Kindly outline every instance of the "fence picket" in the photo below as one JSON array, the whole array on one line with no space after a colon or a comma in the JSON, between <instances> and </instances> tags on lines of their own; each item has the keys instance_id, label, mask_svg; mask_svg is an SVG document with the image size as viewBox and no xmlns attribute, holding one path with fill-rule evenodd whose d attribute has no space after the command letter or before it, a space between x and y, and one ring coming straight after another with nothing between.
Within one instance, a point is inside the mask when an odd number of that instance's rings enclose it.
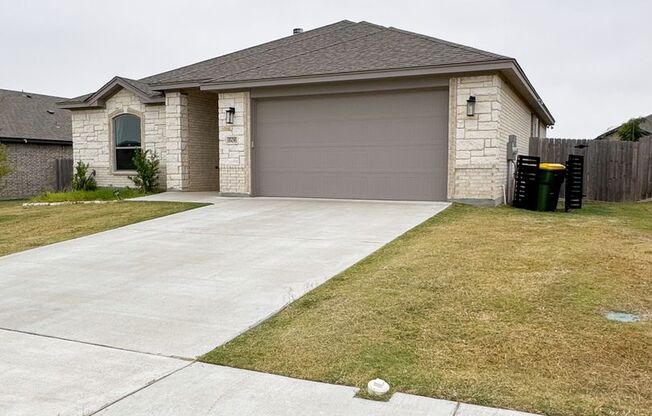
<instances>
[{"instance_id":1,"label":"fence picket","mask_svg":"<svg viewBox=\"0 0 652 416\"><path fill-rule=\"evenodd\" d=\"M635 201L652 197L652 136L642 138L637 142L540 138L530 138L529 145L529 155L540 157L541 161L546 162L565 163L571 153L585 156L584 192L587 199L606 201ZM576 149L579 144L589 146L582 149Z\"/></svg>"}]
</instances>

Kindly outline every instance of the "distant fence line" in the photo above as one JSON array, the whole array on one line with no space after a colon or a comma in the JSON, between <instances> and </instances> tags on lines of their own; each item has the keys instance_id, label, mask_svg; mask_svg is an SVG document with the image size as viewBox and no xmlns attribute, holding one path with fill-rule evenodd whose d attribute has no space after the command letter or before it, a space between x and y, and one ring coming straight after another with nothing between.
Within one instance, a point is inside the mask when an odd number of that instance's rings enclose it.
<instances>
[{"instance_id":1,"label":"distant fence line","mask_svg":"<svg viewBox=\"0 0 652 416\"><path fill-rule=\"evenodd\" d=\"M619 202L636 201L652 197L652 136L642 137L638 142L541 138L531 138L529 144L529 155L534 156L539 156L543 162L565 163L569 154L581 155L585 157L584 170L584 194L588 200Z\"/></svg>"},{"instance_id":2,"label":"distant fence line","mask_svg":"<svg viewBox=\"0 0 652 416\"><path fill-rule=\"evenodd\" d=\"M56 159L55 162L56 189L58 191L62 191L70 189L72 180L73 172L73 159Z\"/></svg>"}]
</instances>

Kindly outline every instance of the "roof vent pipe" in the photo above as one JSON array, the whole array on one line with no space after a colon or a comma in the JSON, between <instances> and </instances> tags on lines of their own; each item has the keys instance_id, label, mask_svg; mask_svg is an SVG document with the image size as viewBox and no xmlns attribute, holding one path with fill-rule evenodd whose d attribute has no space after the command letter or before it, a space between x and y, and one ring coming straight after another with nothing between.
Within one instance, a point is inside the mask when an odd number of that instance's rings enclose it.
<instances>
[{"instance_id":1,"label":"roof vent pipe","mask_svg":"<svg viewBox=\"0 0 652 416\"><path fill-rule=\"evenodd\" d=\"M298 34L303 33L303 28L294 28L293 31L293 35L294 35Z\"/></svg>"}]
</instances>

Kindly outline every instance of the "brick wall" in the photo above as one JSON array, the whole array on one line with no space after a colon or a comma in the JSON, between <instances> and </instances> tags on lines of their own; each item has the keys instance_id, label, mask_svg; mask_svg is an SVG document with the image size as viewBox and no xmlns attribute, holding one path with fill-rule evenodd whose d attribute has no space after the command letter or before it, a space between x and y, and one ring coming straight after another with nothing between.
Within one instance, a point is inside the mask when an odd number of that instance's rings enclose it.
<instances>
[{"instance_id":1,"label":"brick wall","mask_svg":"<svg viewBox=\"0 0 652 416\"><path fill-rule=\"evenodd\" d=\"M237 93L221 93L218 98L219 108L219 149L220 189L221 193L251 194L250 165L250 124L251 120L250 113L250 96L248 92L239 92ZM235 107L235 116L233 124L226 124L225 113L229 107Z\"/></svg>"},{"instance_id":2,"label":"brick wall","mask_svg":"<svg viewBox=\"0 0 652 416\"><path fill-rule=\"evenodd\" d=\"M96 171L96 179L99 186L109 186L116 187L133 186L133 182L127 176L134 173L115 172L113 168L115 159L111 134L111 118L123 113L133 113L142 118L141 143L144 149L150 149L158 155L161 161L160 186L166 188L166 106L160 105L146 105L140 102L138 97L126 89L122 89L108 99L103 109L81 110L72 111L73 156L75 163L80 160L89 164L91 169Z\"/></svg>"},{"instance_id":3,"label":"brick wall","mask_svg":"<svg viewBox=\"0 0 652 416\"><path fill-rule=\"evenodd\" d=\"M189 161L187 183L183 190L196 191L219 191L219 139L218 116L218 95L213 93L191 92L188 95L188 124L187 157Z\"/></svg>"},{"instance_id":4,"label":"brick wall","mask_svg":"<svg viewBox=\"0 0 652 416\"><path fill-rule=\"evenodd\" d=\"M72 146L58 145L24 144L13 143L5 143L12 172L0 182L0 199L17 199L28 198L56 188L56 182L55 159L71 159L73 155Z\"/></svg>"}]
</instances>

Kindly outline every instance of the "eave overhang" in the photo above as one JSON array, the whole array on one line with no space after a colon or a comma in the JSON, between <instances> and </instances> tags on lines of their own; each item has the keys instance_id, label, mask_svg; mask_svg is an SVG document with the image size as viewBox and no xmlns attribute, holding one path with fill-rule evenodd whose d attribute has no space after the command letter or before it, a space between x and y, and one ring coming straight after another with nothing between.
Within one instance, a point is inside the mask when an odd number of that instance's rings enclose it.
<instances>
[{"instance_id":1,"label":"eave overhang","mask_svg":"<svg viewBox=\"0 0 652 416\"><path fill-rule=\"evenodd\" d=\"M134 85L126 79L116 76L97 91L81 101L77 101L69 100L57 103L57 107L70 110L79 109L83 109L104 108L106 99L113 95L119 90L124 88L138 96L141 101L146 104L159 104L165 102L165 95L157 90L154 94L142 90Z\"/></svg>"},{"instance_id":2,"label":"eave overhang","mask_svg":"<svg viewBox=\"0 0 652 416\"><path fill-rule=\"evenodd\" d=\"M435 75L460 75L469 76L487 73L501 73L535 111L541 120L547 125L554 125L554 118L526 76L519 64L513 59L496 61L457 65L449 65L414 68L405 68L377 71L371 71L278 78L226 81L215 80L183 84L185 88L199 88L205 91L226 91L268 87L352 81Z\"/></svg>"}]
</instances>

